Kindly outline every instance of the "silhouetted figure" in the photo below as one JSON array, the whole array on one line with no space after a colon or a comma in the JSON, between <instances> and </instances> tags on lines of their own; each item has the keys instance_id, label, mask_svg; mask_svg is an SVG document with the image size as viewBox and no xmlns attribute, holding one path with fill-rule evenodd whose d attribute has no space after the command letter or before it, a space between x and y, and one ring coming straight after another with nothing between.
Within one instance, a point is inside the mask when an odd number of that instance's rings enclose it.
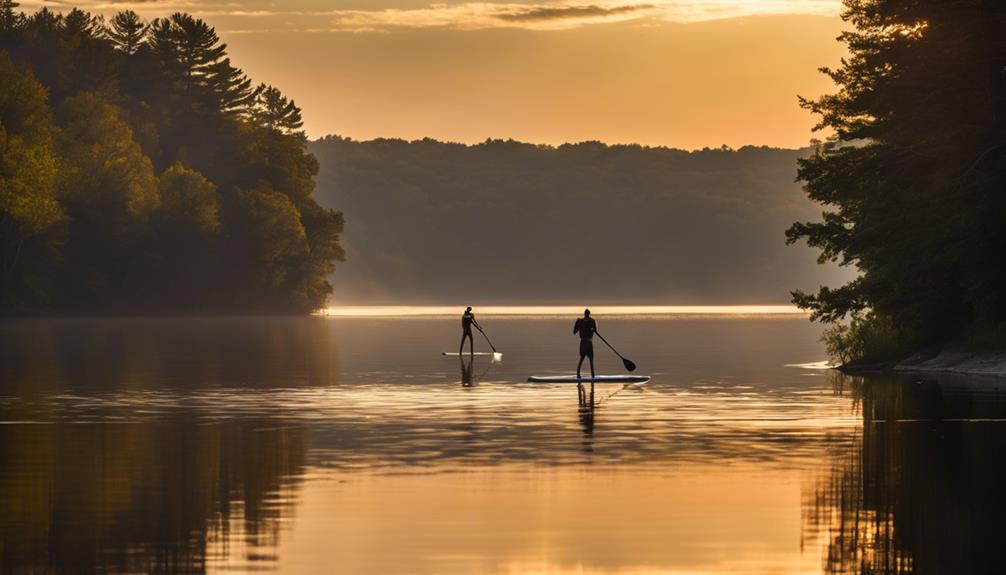
<instances>
[{"instance_id":1,"label":"silhouetted figure","mask_svg":"<svg viewBox=\"0 0 1006 575\"><path fill-rule=\"evenodd\" d=\"M577 368L577 378L581 378L581 370L582 364L585 358L589 358L590 364L591 378L595 377L594 366L594 355L592 341L593 335L597 332L596 321L590 317L590 309L584 309L584 317L577 319L574 325L573 333L580 335L580 341L579 360Z\"/></svg>"},{"instance_id":2,"label":"silhouetted figure","mask_svg":"<svg viewBox=\"0 0 1006 575\"><path fill-rule=\"evenodd\" d=\"M465 338L468 338L470 345L470 355L474 357L474 345L472 331L472 325L481 330L481 326L477 322L472 312L472 309L469 305L466 309L462 317L462 325L463 333L459 350L459 355L463 353L463 349Z\"/></svg>"}]
</instances>

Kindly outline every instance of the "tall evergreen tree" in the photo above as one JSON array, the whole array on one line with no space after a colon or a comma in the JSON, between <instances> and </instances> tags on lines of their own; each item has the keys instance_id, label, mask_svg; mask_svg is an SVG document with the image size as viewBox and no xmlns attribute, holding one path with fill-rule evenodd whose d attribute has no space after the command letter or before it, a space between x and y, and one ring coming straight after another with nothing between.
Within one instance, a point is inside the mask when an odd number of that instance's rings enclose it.
<instances>
[{"instance_id":1,"label":"tall evergreen tree","mask_svg":"<svg viewBox=\"0 0 1006 575\"><path fill-rule=\"evenodd\" d=\"M149 25L144 22L137 13L131 10L127 10L116 14L111 20L106 32L108 37L116 48L128 56L134 55L145 42L145 38Z\"/></svg>"},{"instance_id":2,"label":"tall evergreen tree","mask_svg":"<svg viewBox=\"0 0 1006 575\"><path fill-rule=\"evenodd\" d=\"M21 29L25 22L24 14L16 10L21 5L13 0L0 0L0 35L9 35Z\"/></svg>"},{"instance_id":3,"label":"tall evergreen tree","mask_svg":"<svg viewBox=\"0 0 1006 575\"><path fill-rule=\"evenodd\" d=\"M96 17L89 13L74 7L65 17L62 22L62 27L67 36L81 38L90 40L96 37L96 33L100 31L102 24L101 18Z\"/></svg>"},{"instance_id":4,"label":"tall evergreen tree","mask_svg":"<svg viewBox=\"0 0 1006 575\"><path fill-rule=\"evenodd\" d=\"M156 50L169 67L180 75L184 89L191 94L198 94L208 100L204 104L225 112L232 112L248 104L253 96L250 80L239 70L233 67L226 55L226 45L220 41L214 29L204 21L183 13L175 13L169 19L156 19L152 26L152 40Z\"/></svg>"},{"instance_id":5,"label":"tall evergreen tree","mask_svg":"<svg viewBox=\"0 0 1006 575\"><path fill-rule=\"evenodd\" d=\"M300 108L296 106L295 102L286 98L279 90L272 86L261 83L256 89L248 112L252 120L261 125L288 133L298 132L303 126L302 114Z\"/></svg>"},{"instance_id":6,"label":"tall evergreen tree","mask_svg":"<svg viewBox=\"0 0 1006 575\"><path fill-rule=\"evenodd\" d=\"M1006 3L987 0L846 0L843 18L855 27L841 36L851 53L838 70L823 69L839 87L839 92L802 104L821 117L820 127L834 129L837 138L800 163L799 175L809 196L830 208L821 222L795 223L788 232L789 242L804 239L821 250L821 258L855 266L862 272L856 281L836 289L823 288L815 294L795 292L794 301L824 321L837 321L849 314L874 317L898 327L907 347L960 337L983 325L1002 325L1006 320L1006 270L999 261L1006 250L1006 62Z\"/></svg>"}]
</instances>

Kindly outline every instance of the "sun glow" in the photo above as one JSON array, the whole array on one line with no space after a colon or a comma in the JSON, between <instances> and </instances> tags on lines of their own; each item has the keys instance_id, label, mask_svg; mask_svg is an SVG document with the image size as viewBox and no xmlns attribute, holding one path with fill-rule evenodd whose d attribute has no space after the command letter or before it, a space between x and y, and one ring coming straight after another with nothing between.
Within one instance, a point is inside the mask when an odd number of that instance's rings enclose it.
<instances>
[{"instance_id":1,"label":"sun glow","mask_svg":"<svg viewBox=\"0 0 1006 575\"><path fill-rule=\"evenodd\" d=\"M640 315L659 316L672 315L721 315L726 316L749 315L807 315L805 312L793 306L781 305L734 305L730 306L591 306L592 314L611 316ZM397 317L420 316L452 316L459 315L464 306L336 306L320 311L318 315L332 317ZM481 306L474 309L482 316L503 315L510 316L575 316L581 314L584 308L579 306Z\"/></svg>"}]
</instances>

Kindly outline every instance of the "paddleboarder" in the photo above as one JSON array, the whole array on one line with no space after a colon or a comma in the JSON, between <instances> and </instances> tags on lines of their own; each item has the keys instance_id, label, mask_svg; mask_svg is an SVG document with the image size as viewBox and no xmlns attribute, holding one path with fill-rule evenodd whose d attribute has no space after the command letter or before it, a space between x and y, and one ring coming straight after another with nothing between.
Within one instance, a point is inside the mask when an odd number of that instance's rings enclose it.
<instances>
[{"instance_id":1,"label":"paddleboarder","mask_svg":"<svg viewBox=\"0 0 1006 575\"><path fill-rule=\"evenodd\" d=\"M468 338L470 345L470 355L474 357L474 347L472 330L471 329L473 325L481 331L481 327L476 321L471 307L469 305L466 309L462 317L462 325L463 333L459 350L459 355L463 354L463 349L465 338Z\"/></svg>"},{"instance_id":2,"label":"paddleboarder","mask_svg":"<svg viewBox=\"0 0 1006 575\"><path fill-rule=\"evenodd\" d=\"M590 363L591 377L595 378L594 365L594 354L593 350L592 339L597 330L597 325L595 320L590 317L590 310L585 308L583 317L576 320L573 331L574 335L579 333L580 339L579 361L577 368L577 378L581 378L581 367L585 358L589 359Z\"/></svg>"}]
</instances>

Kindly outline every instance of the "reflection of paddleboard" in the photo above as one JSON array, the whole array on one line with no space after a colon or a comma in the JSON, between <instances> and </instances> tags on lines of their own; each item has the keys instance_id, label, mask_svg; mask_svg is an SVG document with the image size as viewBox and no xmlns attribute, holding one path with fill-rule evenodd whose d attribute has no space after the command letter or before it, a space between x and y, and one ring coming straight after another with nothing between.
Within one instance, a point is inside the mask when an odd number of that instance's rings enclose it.
<instances>
[{"instance_id":1,"label":"reflection of paddleboard","mask_svg":"<svg viewBox=\"0 0 1006 575\"><path fill-rule=\"evenodd\" d=\"M470 354L466 352L460 354L456 352L442 352L442 356L458 357L459 355L464 356L468 356L472 355L477 356L492 356L495 355L491 352L475 352L474 354Z\"/></svg>"},{"instance_id":2,"label":"reflection of paddleboard","mask_svg":"<svg viewBox=\"0 0 1006 575\"><path fill-rule=\"evenodd\" d=\"M594 377L586 376L578 378L574 375L563 375L559 376L530 376L527 382L538 383L589 383L593 382L600 383L645 383L650 380L650 376L628 375L599 375Z\"/></svg>"}]
</instances>

